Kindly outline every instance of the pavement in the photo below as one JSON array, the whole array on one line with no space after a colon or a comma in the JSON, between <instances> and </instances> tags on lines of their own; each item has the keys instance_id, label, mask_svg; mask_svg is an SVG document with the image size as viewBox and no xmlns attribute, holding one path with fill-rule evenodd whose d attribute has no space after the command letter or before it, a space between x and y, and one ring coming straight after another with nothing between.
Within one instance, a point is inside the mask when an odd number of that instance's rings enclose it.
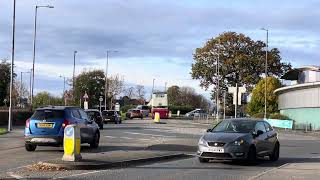
<instances>
[{"instance_id":1,"label":"pavement","mask_svg":"<svg viewBox=\"0 0 320 180\"><path fill-rule=\"evenodd\" d=\"M39 178L50 179L169 179L279 179L319 179L320 159L320 137L281 132L279 135L281 146L280 159L276 162L271 162L265 159L260 160L256 166L220 161L216 161L208 163L199 163L197 159L192 156L196 151L197 147L197 143L201 135L211 126L212 122L201 121L181 120L164 120L165 124L156 124L149 120L128 120L121 124L105 124L105 129L101 131L100 147L97 149L91 149L86 145L82 145L82 155L85 160L85 164L92 163L100 167L89 168L84 166L81 168L71 168L75 165L67 166L58 170L53 169L36 169L34 165L40 164L51 163L46 165L60 165L63 153L63 149L54 147L40 147L34 152L25 152L23 145L23 127L16 128L13 132L0 136L0 178L27 179Z\"/></svg>"}]
</instances>

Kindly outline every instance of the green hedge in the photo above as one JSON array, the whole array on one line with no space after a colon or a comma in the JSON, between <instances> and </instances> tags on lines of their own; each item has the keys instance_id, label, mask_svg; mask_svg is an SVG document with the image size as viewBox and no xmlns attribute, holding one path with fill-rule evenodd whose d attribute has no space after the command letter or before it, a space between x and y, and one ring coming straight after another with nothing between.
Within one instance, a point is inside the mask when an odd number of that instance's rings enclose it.
<instances>
[{"instance_id":1,"label":"green hedge","mask_svg":"<svg viewBox=\"0 0 320 180\"><path fill-rule=\"evenodd\" d=\"M270 119L274 119L285 120L289 120L289 119L288 117L277 112L275 113L267 114L267 118ZM260 113L255 114L251 117L258 118L264 118L264 112L260 112Z\"/></svg>"}]
</instances>

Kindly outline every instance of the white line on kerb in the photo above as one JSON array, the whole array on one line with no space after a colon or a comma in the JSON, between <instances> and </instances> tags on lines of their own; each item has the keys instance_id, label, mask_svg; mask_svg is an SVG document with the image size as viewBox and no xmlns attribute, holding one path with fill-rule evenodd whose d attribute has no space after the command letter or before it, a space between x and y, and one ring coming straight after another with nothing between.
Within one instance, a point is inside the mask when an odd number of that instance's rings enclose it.
<instances>
[{"instance_id":1,"label":"white line on kerb","mask_svg":"<svg viewBox=\"0 0 320 180\"><path fill-rule=\"evenodd\" d=\"M7 172L8 175L16 179L25 179L21 176L17 175L12 172Z\"/></svg>"},{"instance_id":2,"label":"white line on kerb","mask_svg":"<svg viewBox=\"0 0 320 180\"><path fill-rule=\"evenodd\" d=\"M287 166L291 163L286 163L282 165L278 167L277 167L264 171L263 172L258 174L254 176L249 178L248 180L253 180L265 174L275 170L280 169L283 167Z\"/></svg>"}]
</instances>

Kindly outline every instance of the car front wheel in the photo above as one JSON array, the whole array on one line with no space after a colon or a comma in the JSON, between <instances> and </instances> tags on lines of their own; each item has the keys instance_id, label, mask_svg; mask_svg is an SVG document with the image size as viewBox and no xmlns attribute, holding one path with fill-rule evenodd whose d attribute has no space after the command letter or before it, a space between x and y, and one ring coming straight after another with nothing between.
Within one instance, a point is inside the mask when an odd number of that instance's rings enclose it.
<instances>
[{"instance_id":1,"label":"car front wheel","mask_svg":"<svg viewBox=\"0 0 320 180\"><path fill-rule=\"evenodd\" d=\"M257 157L256 152L256 150L254 146L251 146L249 149L247 156L247 162L250 164L254 164L256 161L256 155Z\"/></svg>"},{"instance_id":2,"label":"car front wheel","mask_svg":"<svg viewBox=\"0 0 320 180\"><path fill-rule=\"evenodd\" d=\"M30 152L32 151L36 151L35 150L37 146L35 145L26 143L25 145L25 149Z\"/></svg>"},{"instance_id":3,"label":"car front wheel","mask_svg":"<svg viewBox=\"0 0 320 180\"><path fill-rule=\"evenodd\" d=\"M93 142L90 143L90 147L93 148L98 148L99 144L100 136L99 132L96 132L94 137Z\"/></svg>"},{"instance_id":4,"label":"car front wheel","mask_svg":"<svg viewBox=\"0 0 320 180\"><path fill-rule=\"evenodd\" d=\"M278 143L277 142L274 148L273 152L269 157L270 160L273 161L277 161L279 159L280 147Z\"/></svg>"}]
</instances>

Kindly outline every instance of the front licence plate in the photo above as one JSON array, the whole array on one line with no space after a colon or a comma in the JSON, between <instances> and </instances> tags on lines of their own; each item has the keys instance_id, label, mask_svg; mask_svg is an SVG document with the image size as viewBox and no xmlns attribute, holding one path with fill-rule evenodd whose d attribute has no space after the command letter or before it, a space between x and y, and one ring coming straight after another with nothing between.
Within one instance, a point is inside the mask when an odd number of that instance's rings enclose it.
<instances>
[{"instance_id":1,"label":"front licence plate","mask_svg":"<svg viewBox=\"0 0 320 180\"><path fill-rule=\"evenodd\" d=\"M51 123L37 123L37 127L40 128L53 128L53 124Z\"/></svg>"},{"instance_id":2,"label":"front licence plate","mask_svg":"<svg viewBox=\"0 0 320 180\"><path fill-rule=\"evenodd\" d=\"M220 153L224 153L224 148L218 147L209 147L208 150L209 152Z\"/></svg>"}]
</instances>

